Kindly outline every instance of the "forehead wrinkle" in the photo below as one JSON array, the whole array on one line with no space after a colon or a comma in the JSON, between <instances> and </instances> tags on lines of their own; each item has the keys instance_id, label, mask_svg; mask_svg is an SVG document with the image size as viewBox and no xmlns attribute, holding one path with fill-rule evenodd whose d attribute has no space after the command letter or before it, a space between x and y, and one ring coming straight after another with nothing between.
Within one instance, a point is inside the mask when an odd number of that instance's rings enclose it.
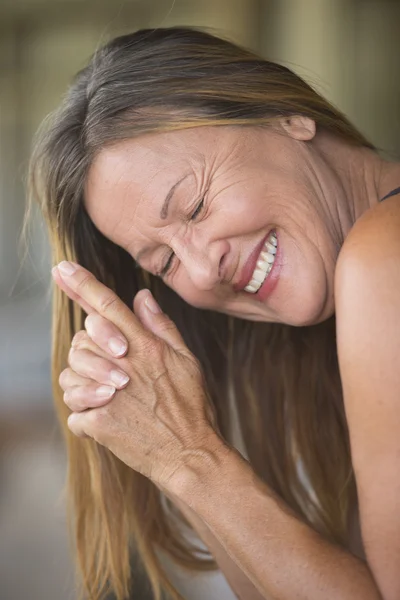
<instances>
[{"instance_id":1,"label":"forehead wrinkle","mask_svg":"<svg viewBox=\"0 0 400 600\"><path fill-rule=\"evenodd\" d=\"M113 237L116 243L125 243L129 240L125 239L134 225L134 221L137 217L137 213L146 195L148 183L140 190L134 188L139 184L132 176L130 166L133 162L134 149L130 148L124 148L122 154L117 154L118 150L112 149L102 158L106 161L105 170L105 176L99 177L100 183L100 198L104 200L100 203L101 217L104 217L104 228L108 230L108 237ZM146 148L144 153L144 160L152 151ZM112 201L115 209L110 213L109 208ZM96 166L101 173L101 161ZM150 176L150 181L156 176L156 172ZM112 217L116 213L118 216L116 222ZM128 231L125 226L126 222L129 226Z\"/></svg>"},{"instance_id":2,"label":"forehead wrinkle","mask_svg":"<svg viewBox=\"0 0 400 600\"><path fill-rule=\"evenodd\" d=\"M147 238L144 233L147 223L140 215L140 207L145 201L145 192L135 195L127 181L122 199L122 203L121 207L118 211L118 219L113 228L116 241L119 245L131 253L130 249L137 240L138 236L143 237L147 242Z\"/></svg>"},{"instance_id":3,"label":"forehead wrinkle","mask_svg":"<svg viewBox=\"0 0 400 600\"><path fill-rule=\"evenodd\" d=\"M127 217L124 221L124 238L122 241L125 245L127 250L135 260L136 262L140 263L140 258L153 249L153 245L147 245L136 252L132 246L137 244L138 240L131 237L137 238L140 235L147 243L152 241L143 233L149 225L146 217L148 212L144 217L140 215L140 207L147 204L146 199L149 200L154 197L151 190L151 185L162 169L160 169L152 174L146 182L144 187L139 194L129 194L130 188L128 181L124 196L124 206L130 206L132 202L132 197L136 197L138 202L133 202L133 207L132 212L128 211ZM159 213L159 205L162 202L158 202L154 212ZM132 237L132 231L134 234Z\"/></svg>"},{"instance_id":4,"label":"forehead wrinkle","mask_svg":"<svg viewBox=\"0 0 400 600\"><path fill-rule=\"evenodd\" d=\"M98 192L100 203L90 202L99 210L99 224L103 230L104 235L123 248L132 250L133 243L142 254L139 239L151 242L151 236L146 232L149 227L149 212L140 210L148 204L152 206L155 198L158 205L153 207L158 214L162 204L162 199L170 187L157 186L157 178L163 177L170 185L176 183L184 167L186 172L194 177L196 188L203 184L206 159L203 152L195 148L194 156L190 153L170 158L163 145L149 148L144 142L137 145L128 145L106 149L94 166L94 174L100 173L100 177L95 177L94 193ZM133 175L143 161L145 165L146 176L143 180L143 171L137 173L136 182ZM152 228L158 228L155 221ZM111 202L114 209L110 212ZM92 168L88 176L93 175Z\"/></svg>"}]
</instances>

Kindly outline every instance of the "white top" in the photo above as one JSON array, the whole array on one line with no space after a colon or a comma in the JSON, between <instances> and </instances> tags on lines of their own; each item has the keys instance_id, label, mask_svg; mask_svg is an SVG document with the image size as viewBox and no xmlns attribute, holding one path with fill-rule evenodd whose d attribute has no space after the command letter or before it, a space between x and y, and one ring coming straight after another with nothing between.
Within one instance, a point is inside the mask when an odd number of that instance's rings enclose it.
<instances>
[{"instance_id":1,"label":"white top","mask_svg":"<svg viewBox=\"0 0 400 600\"><path fill-rule=\"evenodd\" d=\"M191 573L175 565L169 558L164 555L159 554L162 563L171 581L183 597L187 600L237 600L237 596L234 594L221 571L217 570L208 572L195 572ZM199 539L198 545L206 548Z\"/></svg>"}]
</instances>

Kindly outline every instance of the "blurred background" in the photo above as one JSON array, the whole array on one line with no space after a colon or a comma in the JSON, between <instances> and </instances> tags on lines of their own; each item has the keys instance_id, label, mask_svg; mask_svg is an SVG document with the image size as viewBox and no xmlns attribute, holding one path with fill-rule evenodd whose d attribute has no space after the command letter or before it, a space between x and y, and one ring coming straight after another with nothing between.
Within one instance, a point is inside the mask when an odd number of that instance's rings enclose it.
<instances>
[{"instance_id":1,"label":"blurred background","mask_svg":"<svg viewBox=\"0 0 400 600\"><path fill-rule=\"evenodd\" d=\"M208 27L259 52L264 56L285 64L298 72L347 114L360 129L388 156L400 156L400 80L399 75L400 28L400 0L175 0L4 0L0 0L0 600L67 600L76 598L64 516L65 457L53 414L50 381L50 262L45 231L39 215L35 215L27 260L22 262L18 244L25 207L24 179L33 135L44 116L58 104L70 78L80 69L97 46L112 37L138 28L191 24ZM199 600L207 598L192 586L188 598Z\"/></svg>"}]
</instances>

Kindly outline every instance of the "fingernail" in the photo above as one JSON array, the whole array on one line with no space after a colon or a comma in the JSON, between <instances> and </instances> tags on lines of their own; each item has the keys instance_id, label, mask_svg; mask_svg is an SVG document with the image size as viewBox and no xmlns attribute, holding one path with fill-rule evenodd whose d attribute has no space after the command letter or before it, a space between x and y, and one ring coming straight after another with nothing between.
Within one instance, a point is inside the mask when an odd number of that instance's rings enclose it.
<instances>
[{"instance_id":1,"label":"fingernail","mask_svg":"<svg viewBox=\"0 0 400 600\"><path fill-rule=\"evenodd\" d=\"M116 390L115 387L104 385L102 385L97 388L95 392L96 396L102 398L109 398L114 394Z\"/></svg>"},{"instance_id":2,"label":"fingernail","mask_svg":"<svg viewBox=\"0 0 400 600\"><path fill-rule=\"evenodd\" d=\"M76 269L76 267L71 263L67 261L63 261L58 264L58 268L62 275L70 276L75 273Z\"/></svg>"},{"instance_id":3,"label":"fingernail","mask_svg":"<svg viewBox=\"0 0 400 600\"><path fill-rule=\"evenodd\" d=\"M121 371L116 370L112 370L110 374L110 378L113 384L114 383L117 387L121 387L123 386L128 382L130 378L126 374Z\"/></svg>"},{"instance_id":4,"label":"fingernail","mask_svg":"<svg viewBox=\"0 0 400 600\"><path fill-rule=\"evenodd\" d=\"M146 298L145 300L145 304L148 309L154 314L158 314L162 312L159 306L155 300L151 293L149 293Z\"/></svg>"},{"instance_id":5,"label":"fingernail","mask_svg":"<svg viewBox=\"0 0 400 600\"><path fill-rule=\"evenodd\" d=\"M118 355L124 354L127 348L127 346L126 342L118 338L114 337L109 340L108 345L109 348L113 354Z\"/></svg>"}]
</instances>

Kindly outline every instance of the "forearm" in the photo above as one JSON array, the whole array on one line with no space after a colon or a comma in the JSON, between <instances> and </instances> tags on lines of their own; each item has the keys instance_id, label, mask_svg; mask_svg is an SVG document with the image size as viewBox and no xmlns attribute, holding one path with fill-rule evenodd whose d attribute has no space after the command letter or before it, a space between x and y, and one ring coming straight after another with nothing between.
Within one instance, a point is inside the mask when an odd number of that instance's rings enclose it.
<instances>
[{"instance_id":1,"label":"forearm","mask_svg":"<svg viewBox=\"0 0 400 600\"><path fill-rule=\"evenodd\" d=\"M227 553L225 549L220 543L202 519L188 506L176 499L172 499L190 524L210 551L233 591L239 600L269 600L269 598L261 594L249 579Z\"/></svg>"},{"instance_id":2,"label":"forearm","mask_svg":"<svg viewBox=\"0 0 400 600\"><path fill-rule=\"evenodd\" d=\"M329 599L352 600L359 598L366 600L380 600L381 596L367 565L341 548L330 543L293 515L285 505L275 498L238 453L224 448L219 451L218 447L212 454L208 448L202 453L207 457L207 461L198 460L189 467L181 479L176 493L207 525L226 552L259 591L263 598L273 597L282 600L312 600Z\"/></svg>"}]
</instances>

